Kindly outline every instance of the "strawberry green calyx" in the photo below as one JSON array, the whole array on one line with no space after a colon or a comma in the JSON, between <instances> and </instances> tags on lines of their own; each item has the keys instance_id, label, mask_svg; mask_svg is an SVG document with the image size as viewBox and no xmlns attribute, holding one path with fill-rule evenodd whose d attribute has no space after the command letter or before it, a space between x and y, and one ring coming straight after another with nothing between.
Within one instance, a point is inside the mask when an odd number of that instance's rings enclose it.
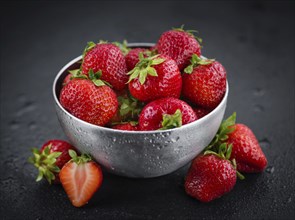
<instances>
[{"instance_id":1,"label":"strawberry green calyx","mask_svg":"<svg viewBox=\"0 0 295 220\"><path fill-rule=\"evenodd\" d=\"M184 70L185 73L190 74L193 72L193 68L199 65L206 65L210 64L216 60L214 59L203 59L198 56L199 55L193 54L190 63L191 61L191 64L187 66Z\"/></svg>"},{"instance_id":2,"label":"strawberry green calyx","mask_svg":"<svg viewBox=\"0 0 295 220\"><path fill-rule=\"evenodd\" d=\"M88 79L88 77L86 75L82 74L80 69L73 69L75 70L71 70L68 72L72 75L70 79L71 79L71 80L75 78L84 79Z\"/></svg>"},{"instance_id":3,"label":"strawberry green calyx","mask_svg":"<svg viewBox=\"0 0 295 220\"><path fill-rule=\"evenodd\" d=\"M228 134L232 133L235 129L234 124L235 126L236 118L236 114L234 111L234 113L221 123L221 124L217 132L217 133L213 139L210 143L206 148L206 150L212 150L212 149L216 151L219 147L221 145L228 139Z\"/></svg>"},{"instance_id":4,"label":"strawberry green calyx","mask_svg":"<svg viewBox=\"0 0 295 220\"><path fill-rule=\"evenodd\" d=\"M50 185L54 179L55 181L55 174L59 173L60 172L60 168L55 164L56 160L62 153L60 152L54 152L50 153L50 148L53 146L50 144L41 152L36 148L32 149L33 156L29 158L29 162L33 164L38 170L39 172L36 181L40 181L43 177L47 179Z\"/></svg>"},{"instance_id":5,"label":"strawberry green calyx","mask_svg":"<svg viewBox=\"0 0 295 220\"><path fill-rule=\"evenodd\" d=\"M142 86L146 80L146 78L148 75L153 76L158 76L156 70L153 66L158 65L164 62L166 60L162 58L159 58L160 55L156 55L151 57L147 57L145 58L143 53L139 53L139 61L136 65L131 71L126 74L131 76L129 78L128 83L134 79L139 77L139 81Z\"/></svg>"},{"instance_id":6,"label":"strawberry green calyx","mask_svg":"<svg viewBox=\"0 0 295 220\"><path fill-rule=\"evenodd\" d=\"M123 119L124 120L128 117L129 117L133 119L137 117L141 111L143 106L143 104L136 99L130 95L127 97L118 96L118 101L120 106L119 111L120 115Z\"/></svg>"},{"instance_id":7,"label":"strawberry green calyx","mask_svg":"<svg viewBox=\"0 0 295 220\"><path fill-rule=\"evenodd\" d=\"M178 109L177 109L174 114L170 115L169 114L165 114L163 115L162 128L158 129L161 130L165 130L180 127L182 126L182 112Z\"/></svg>"},{"instance_id":8,"label":"strawberry green calyx","mask_svg":"<svg viewBox=\"0 0 295 220\"><path fill-rule=\"evenodd\" d=\"M226 141L228 138L228 134L232 133L235 129L234 125L235 125L236 118L236 114L234 111L234 113L221 123L221 124L217 133L213 139L207 147L205 148L204 155L209 154L213 154L221 158L230 161L233 166L236 170L237 175L240 180L241 178L241 180L245 178L242 174L237 171L237 167L235 159L230 160L232 149L232 144L227 144Z\"/></svg>"},{"instance_id":9,"label":"strawberry green calyx","mask_svg":"<svg viewBox=\"0 0 295 220\"><path fill-rule=\"evenodd\" d=\"M72 159L68 162L72 162L72 161L79 165L80 164L82 164L92 161L92 159L90 155L88 154L83 154L80 156L78 156L76 152L73 150L69 150L69 154Z\"/></svg>"},{"instance_id":10,"label":"strawberry green calyx","mask_svg":"<svg viewBox=\"0 0 295 220\"><path fill-rule=\"evenodd\" d=\"M202 38L195 36L194 32L195 33L200 33L196 30L184 30L184 24L182 24L181 27L177 28L172 28L172 30L174 30L188 33L190 35L196 39L199 43L200 44L201 44L203 40L202 39Z\"/></svg>"},{"instance_id":11,"label":"strawberry green calyx","mask_svg":"<svg viewBox=\"0 0 295 220\"><path fill-rule=\"evenodd\" d=\"M88 73L89 77L89 78L95 85L99 87L99 86L103 86L106 85L110 87L112 87L109 83L105 81L100 79L102 75L102 71L100 70L95 73L94 73L92 69L90 69Z\"/></svg>"},{"instance_id":12,"label":"strawberry green calyx","mask_svg":"<svg viewBox=\"0 0 295 220\"><path fill-rule=\"evenodd\" d=\"M131 49L127 47L128 42L126 41L128 40L124 40L122 43L118 42L113 42L114 45L118 46L124 55L127 55L130 50Z\"/></svg>"}]
</instances>

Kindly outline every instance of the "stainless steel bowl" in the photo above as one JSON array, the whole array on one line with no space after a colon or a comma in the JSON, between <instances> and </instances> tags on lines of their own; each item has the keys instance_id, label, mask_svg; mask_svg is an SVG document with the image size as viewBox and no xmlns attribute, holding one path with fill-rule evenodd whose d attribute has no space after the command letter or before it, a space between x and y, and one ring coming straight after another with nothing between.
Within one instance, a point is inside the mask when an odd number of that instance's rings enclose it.
<instances>
[{"instance_id":1,"label":"stainless steel bowl","mask_svg":"<svg viewBox=\"0 0 295 220\"><path fill-rule=\"evenodd\" d=\"M72 115L63 108L60 103L58 98L62 86L62 82L70 69L78 68L81 55L68 63L60 70L55 79L53 85L53 94L57 115L61 125L66 135L74 146L82 152L91 154L94 159L112 173L123 176L141 178L156 177L171 173L190 162L197 155L208 145L215 135L222 121L225 111L228 93L228 84L223 100L214 110L204 117L192 123L183 126L179 128L161 131L124 131L107 128L94 125L81 120ZM150 47L154 44L148 43L134 43L128 45L131 47Z\"/></svg>"}]
</instances>

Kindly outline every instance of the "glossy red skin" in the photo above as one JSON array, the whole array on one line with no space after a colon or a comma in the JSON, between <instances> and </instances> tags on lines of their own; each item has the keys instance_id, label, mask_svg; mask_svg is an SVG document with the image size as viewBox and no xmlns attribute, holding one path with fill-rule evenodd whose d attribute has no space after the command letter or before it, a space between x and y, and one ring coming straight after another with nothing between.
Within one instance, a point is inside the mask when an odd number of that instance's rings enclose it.
<instances>
[{"instance_id":1,"label":"glossy red skin","mask_svg":"<svg viewBox=\"0 0 295 220\"><path fill-rule=\"evenodd\" d=\"M236 172L230 162L222 159L216 156L211 154L212 155L205 155L199 156L193 160L193 161L186 177L185 184L185 190L187 194L203 202L209 202L222 196L232 190L236 182Z\"/></svg>"},{"instance_id":2,"label":"glossy red skin","mask_svg":"<svg viewBox=\"0 0 295 220\"><path fill-rule=\"evenodd\" d=\"M70 82L71 80L72 74L68 74L63 81L63 86L64 86Z\"/></svg>"},{"instance_id":3,"label":"glossy red skin","mask_svg":"<svg viewBox=\"0 0 295 220\"><path fill-rule=\"evenodd\" d=\"M197 107L193 108L193 109L198 118L199 119L210 113L212 111L211 109L207 109L199 107Z\"/></svg>"},{"instance_id":4,"label":"glossy red skin","mask_svg":"<svg viewBox=\"0 0 295 220\"><path fill-rule=\"evenodd\" d=\"M194 104L204 108L214 109L221 101L224 96L226 89L226 71L222 65L219 62L215 61L213 63L206 65L200 65L194 68L192 74L183 74L183 85L182 94L184 98L188 100Z\"/></svg>"},{"instance_id":5,"label":"glossy red skin","mask_svg":"<svg viewBox=\"0 0 295 220\"><path fill-rule=\"evenodd\" d=\"M159 53L170 57L175 60L181 72L186 66L190 65L190 60L193 54L197 54L199 57L201 54L201 48L197 40L192 36L186 32L182 31L170 30L171 31L164 32L161 36L157 44L157 49Z\"/></svg>"},{"instance_id":6,"label":"glossy red skin","mask_svg":"<svg viewBox=\"0 0 295 220\"><path fill-rule=\"evenodd\" d=\"M87 75L91 68L94 72L101 70L102 74L101 79L111 84L115 90L121 90L125 88L128 80L127 69L124 55L119 48L113 44L97 44L94 48L87 52L84 58L82 65L82 73Z\"/></svg>"},{"instance_id":7,"label":"glossy red skin","mask_svg":"<svg viewBox=\"0 0 295 220\"><path fill-rule=\"evenodd\" d=\"M118 103L116 95L114 91L110 87L106 86L95 86L92 81L85 79L73 79L66 85L62 89L60 95L60 102L63 107L72 114L78 118L85 121L93 124L102 126L106 124L115 114L118 108Z\"/></svg>"},{"instance_id":8,"label":"glossy red skin","mask_svg":"<svg viewBox=\"0 0 295 220\"><path fill-rule=\"evenodd\" d=\"M153 66L156 70L158 76L152 76L148 75L143 85L140 84L139 79L132 80L129 84L129 90L132 96L140 101L145 102L149 102L160 98L169 97L179 98L180 96L182 85L182 79L181 74L174 60L171 59L171 58L160 55L158 58L164 58L165 60L163 63Z\"/></svg>"},{"instance_id":9,"label":"glossy red skin","mask_svg":"<svg viewBox=\"0 0 295 220\"><path fill-rule=\"evenodd\" d=\"M70 149L76 151L77 153L77 150L72 145L65 141L61 140L50 140L43 144L43 145L40 150L42 152L47 146L51 145L50 149L50 153L56 152L60 152L62 153L56 160L55 164L61 169L71 158L68 152ZM56 184L60 183L59 175L57 174L55 174L55 178L54 183Z\"/></svg>"},{"instance_id":10,"label":"glossy red skin","mask_svg":"<svg viewBox=\"0 0 295 220\"><path fill-rule=\"evenodd\" d=\"M130 123L126 123L124 124L119 124L112 126L113 129L122 130L135 131L139 130L138 126L137 125L135 126Z\"/></svg>"},{"instance_id":11,"label":"glossy red skin","mask_svg":"<svg viewBox=\"0 0 295 220\"><path fill-rule=\"evenodd\" d=\"M191 107L185 102L181 100L174 98L168 97L170 98L164 98L153 101L146 105L141 112L139 118L139 129L142 130L156 130L162 127L162 122L164 113L165 114L169 114L171 115L175 113L178 108L182 113L182 125L184 125L192 122L198 119L195 113Z\"/></svg>"},{"instance_id":12,"label":"glossy red skin","mask_svg":"<svg viewBox=\"0 0 295 220\"><path fill-rule=\"evenodd\" d=\"M232 148L231 159L235 158L237 165L237 170L241 172L251 173L255 173L262 172L266 168L267 164L267 160L260 146L258 141L253 133L250 128L245 125L241 124L235 124L235 129L232 133L228 134L228 138L227 142L233 146Z\"/></svg>"},{"instance_id":13,"label":"glossy red skin","mask_svg":"<svg viewBox=\"0 0 295 220\"><path fill-rule=\"evenodd\" d=\"M132 70L139 61L139 53L147 51L147 49L141 48L134 48L136 49L131 49L125 57L126 61L127 70L130 71Z\"/></svg>"}]
</instances>

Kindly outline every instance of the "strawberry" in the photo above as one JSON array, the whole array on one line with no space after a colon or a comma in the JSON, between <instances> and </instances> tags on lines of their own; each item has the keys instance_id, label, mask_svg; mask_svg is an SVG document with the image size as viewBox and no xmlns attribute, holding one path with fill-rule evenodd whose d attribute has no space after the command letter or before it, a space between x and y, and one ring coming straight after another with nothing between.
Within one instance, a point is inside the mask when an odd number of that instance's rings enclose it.
<instances>
[{"instance_id":1,"label":"strawberry","mask_svg":"<svg viewBox=\"0 0 295 220\"><path fill-rule=\"evenodd\" d=\"M114 125L112 127L113 129L122 130L135 131L139 130L139 128L137 124L138 123L134 123L132 120L132 122L128 122Z\"/></svg>"},{"instance_id":2,"label":"strawberry","mask_svg":"<svg viewBox=\"0 0 295 220\"><path fill-rule=\"evenodd\" d=\"M236 113L234 113L222 123L216 135L207 148L209 150L218 151L219 147L223 144L232 145L231 159L235 159L237 166L237 170L241 172L252 173L262 172L265 168L267 164L267 160L255 136L251 130L246 125L240 124L235 124L236 118Z\"/></svg>"},{"instance_id":3,"label":"strawberry","mask_svg":"<svg viewBox=\"0 0 295 220\"><path fill-rule=\"evenodd\" d=\"M60 172L60 180L64 189L70 200L73 206L80 207L86 204L90 200L93 195L100 187L103 179L103 175L100 166L93 161L91 159L89 155L83 154L78 157L75 151L70 150L69 153L72 159L68 163L64 165Z\"/></svg>"},{"instance_id":4,"label":"strawberry","mask_svg":"<svg viewBox=\"0 0 295 220\"><path fill-rule=\"evenodd\" d=\"M70 82L71 80L72 74L68 74L64 79L63 82L63 86L64 86Z\"/></svg>"},{"instance_id":5,"label":"strawberry","mask_svg":"<svg viewBox=\"0 0 295 220\"><path fill-rule=\"evenodd\" d=\"M72 114L80 119L93 124L102 126L109 122L111 118L115 115L118 107L118 103L116 95L112 89L107 86L99 79L100 72L94 74L90 70L92 81L88 79L81 79L77 78L73 79L67 84L62 88L60 95L60 102L62 106Z\"/></svg>"},{"instance_id":6,"label":"strawberry","mask_svg":"<svg viewBox=\"0 0 295 220\"><path fill-rule=\"evenodd\" d=\"M36 181L40 181L43 177L46 178L49 183L59 183L59 175L58 175L60 170L64 165L66 163L71 159L69 154L68 153L69 149L74 150L76 149L71 145L65 141L59 140L50 140L43 144L43 145L40 150L36 148L32 148L33 156L29 158L29 162L33 164L39 171Z\"/></svg>"},{"instance_id":7,"label":"strawberry","mask_svg":"<svg viewBox=\"0 0 295 220\"><path fill-rule=\"evenodd\" d=\"M193 109L196 114L198 119L199 119L205 116L206 115L212 111L210 109L206 109L201 107L196 107L194 108Z\"/></svg>"},{"instance_id":8,"label":"strawberry","mask_svg":"<svg viewBox=\"0 0 295 220\"><path fill-rule=\"evenodd\" d=\"M153 101L146 105L141 112L139 118L139 126L140 130L153 130L162 129L160 130L176 128L194 121L198 119L197 118L192 108L188 104L181 100L174 98L168 97L170 98L164 98Z\"/></svg>"},{"instance_id":9,"label":"strawberry","mask_svg":"<svg viewBox=\"0 0 295 220\"><path fill-rule=\"evenodd\" d=\"M195 104L204 108L214 109L221 101L225 93L226 89L226 71L222 65L218 62L213 60L203 59L199 58L197 55L193 55L191 62L192 64L185 68L183 76L183 87L182 94L184 98Z\"/></svg>"},{"instance_id":10,"label":"strawberry","mask_svg":"<svg viewBox=\"0 0 295 220\"><path fill-rule=\"evenodd\" d=\"M147 102L161 98L168 97L172 97L179 98L181 92L182 80L180 72L174 60L168 57L161 55L157 55L150 57L144 58L144 54L140 53L139 61L133 70L128 73L130 76L129 81L129 88L131 95L140 101Z\"/></svg>"},{"instance_id":11,"label":"strawberry","mask_svg":"<svg viewBox=\"0 0 295 220\"><path fill-rule=\"evenodd\" d=\"M209 154L207 155L201 155L194 159L189 170L185 180L185 190L187 194L203 202L209 202L224 195L232 190L236 182L236 171L231 163L227 160L219 157L214 154Z\"/></svg>"},{"instance_id":12,"label":"strawberry","mask_svg":"<svg viewBox=\"0 0 295 220\"><path fill-rule=\"evenodd\" d=\"M128 80L126 63L125 58L119 47L111 43L102 43L96 44L92 42L89 42L87 47L85 48L81 67L82 73L86 75L89 74L89 71L97 72L101 71L102 74L101 79L105 81L111 85L115 90L120 90L124 89Z\"/></svg>"},{"instance_id":13,"label":"strawberry","mask_svg":"<svg viewBox=\"0 0 295 220\"><path fill-rule=\"evenodd\" d=\"M267 164L267 160L260 146L258 141L253 133L250 128L245 125L241 124L236 124L232 126L234 127L234 131L228 134L228 138L226 142L233 145L231 157L236 159L237 168L240 172L251 173L255 173L262 172L266 168Z\"/></svg>"},{"instance_id":14,"label":"strawberry","mask_svg":"<svg viewBox=\"0 0 295 220\"><path fill-rule=\"evenodd\" d=\"M196 39L192 32L196 32L194 31L190 30L188 31L184 31L182 26L181 28L177 28L163 33L160 38L157 44L157 49L159 53L170 57L174 60L175 60L181 72L187 65L188 65L193 54L197 54L199 57L201 54L201 48L199 42L198 44L198 39L201 43L201 39L199 38Z\"/></svg>"}]
</instances>

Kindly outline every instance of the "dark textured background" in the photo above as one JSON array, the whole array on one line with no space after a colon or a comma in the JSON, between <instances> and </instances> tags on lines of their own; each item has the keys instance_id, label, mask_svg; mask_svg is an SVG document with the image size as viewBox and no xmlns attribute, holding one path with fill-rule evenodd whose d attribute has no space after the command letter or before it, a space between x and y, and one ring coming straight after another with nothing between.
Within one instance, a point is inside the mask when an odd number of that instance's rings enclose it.
<instances>
[{"instance_id":1,"label":"dark textured background","mask_svg":"<svg viewBox=\"0 0 295 220\"><path fill-rule=\"evenodd\" d=\"M294 24L294 2L281 1L275 2L232 2L160 2L152 1L144 3L128 2L88 2L39 3L35 2L1 3L1 137L0 160L0 216L4 219L47 219L58 218L81 219L85 218L102 219L179 219L214 218L247 219L291 219L294 215L295 204L294 127ZM183 180L187 167L169 175L151 179L130 179L111 175L106 172L102 188L98 191L88 205L80 209L72 207L61 186L48 186L47 182L34 183L36 172L26 161L32 146L40 146L48 139L65 137L56 118L51 91L52 82L59 69L69 61L80 54L87 41L103 39L111 41L120 41L126 38L130 42L156 42L162 32L185 23L188 29L198 29L204 41L203 55L216 58L227 68L230 91L226 116L237 110L238 121L251 127L259 140L269 162L267 170L261 174L246 175L246 180L238 181L233 191L223 197L208 204L203 204L187 196L183 188Z\"/></svg>"}]
</instances>

